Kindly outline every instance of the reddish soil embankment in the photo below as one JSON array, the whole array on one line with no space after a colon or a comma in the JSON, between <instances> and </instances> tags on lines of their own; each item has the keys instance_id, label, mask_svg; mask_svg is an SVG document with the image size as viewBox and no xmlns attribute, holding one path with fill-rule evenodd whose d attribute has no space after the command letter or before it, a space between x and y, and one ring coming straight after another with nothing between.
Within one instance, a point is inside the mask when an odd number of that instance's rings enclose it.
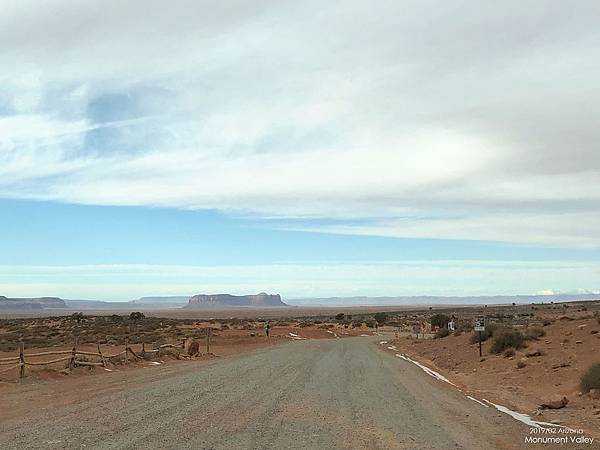
<instances>
[{"instance_id":1,"label":"reddish soil embankment","mask_svg":"<svg viewBox=\"0 0 600 450\"><path fill-rule=\"evenodd\" d=\"M483 358L479 357L478 344L469 343L473 333L465 333L459 336L451 335L445 338L420 340L406 337L389 342L397 347L397 352L403 353L441 373L461 388L480 398L486 398L515 410L535 416L536 420L558 423L577 428L582 428L593 434L600 434L600 400L580 393L579 384L582 375L592 364L600 362L600 324L588 314L574 314L567 317L556 316L553 323L543 327L545 335L536 340L527 341L526 347L516 351L514 356L495 355L491 351L492 339L483 343ZM563 409L538 411L539 407L545 400L568 397L569 404Z\"/></svg>"}]
</instances>

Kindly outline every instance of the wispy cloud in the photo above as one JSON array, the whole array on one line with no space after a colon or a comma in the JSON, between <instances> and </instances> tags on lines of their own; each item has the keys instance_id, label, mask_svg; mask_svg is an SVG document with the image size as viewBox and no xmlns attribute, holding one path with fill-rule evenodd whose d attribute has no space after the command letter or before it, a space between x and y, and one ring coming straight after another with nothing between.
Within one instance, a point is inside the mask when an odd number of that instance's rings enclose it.
<instances>
[{"instance_id":1,"label":"wispy cloud","mask_svg":"<svg viewBox=\"0 0 600 450\"><path fill-rule=\"evenodd\" d=\"M538 5L507 1L477 9L460 2L384 2L374 9L369 2L350 1L341 8L319 2L238 2L225 6L187 0L168 7L157 1L76 3L65 0L46 1L43 8L30 2L0 1L0 83L0 197L48 199L87 204L138 205L215 209L260 217L346 219L348 224L316 227L327 232L395 236L496 240L573 247L599 247L600 165L598 117L600 113L600 35L595 19L600 8L597 2L582 2L574 9L566 2ZM370 220L371 226L354 224L356 218Z\"/></svg>"}]
</instances>

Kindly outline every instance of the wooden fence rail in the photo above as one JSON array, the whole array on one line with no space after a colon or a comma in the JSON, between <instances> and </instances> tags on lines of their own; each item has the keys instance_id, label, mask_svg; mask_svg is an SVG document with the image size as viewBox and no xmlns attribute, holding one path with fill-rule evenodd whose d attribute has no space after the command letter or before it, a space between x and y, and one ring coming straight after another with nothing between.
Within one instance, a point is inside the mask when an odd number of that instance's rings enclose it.
<instances>
[{"instance_id":1,"label":"wooden fence rail","mask_svg":"<svg viewBox=\"0 0 600 450\"><path fill-rule=\"evenodd\" d=\"M10 358L5 358L1 360L0 361L0 365L5 365L13 363L19 361L19 357L17 355L16 357Z\"/></svg>"},{"instance_id":2,"label":"wooden fence rail","mask_svg":"<svg viewBox=\"0 0 600 450\"><path fill-rule=\"evenodd\" d=\"M24 364L27 365L35 365L33 366L40 365L47 365L63 361L71 360L70 356L66 357L64 357L48 361L38 362L29 362L25 361Z\"/></svg>"},{"instance_id":3,"label":"wooden fence rail","mask_svg":"<svg viewBox=\"0 0 600 450\"><path fill-rule=\"evenodd\" d=\"M38 353L28 354L24 354L25 357L35 357L53 355L70 354L73 352L70 350L66 350L64 351L51 351Z\"/></svg>"},{"instance_id":4,"label":"wooden fence rail","mask_svg":"<svg viewBox=\"0 0 600 450\"><path fill-rule=\"evenodd\" d=\"M18 364L11 367L0 370L0 374L4 373L9 371L20 367L20 364Z\"/></svg>"}]
</instances>

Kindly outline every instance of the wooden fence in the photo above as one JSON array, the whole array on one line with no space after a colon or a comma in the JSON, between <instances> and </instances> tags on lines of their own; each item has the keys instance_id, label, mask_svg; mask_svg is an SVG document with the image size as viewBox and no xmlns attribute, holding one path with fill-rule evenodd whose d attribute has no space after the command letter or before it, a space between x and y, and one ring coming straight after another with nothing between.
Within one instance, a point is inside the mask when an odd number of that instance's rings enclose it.
<instances>
[{"instance_id":1,"label":"wooden fence","mask_svg":"<svg viewBox=\"0 0 600 450\"><path fill-rule=\"evenodd\" d=\"M64 350L50 351L35 353L25 353L22 339L19 344L19 355L14 357L0 358L0 375L15 369L19 369L19 378L24 378L26 374L26 366L42 366L67 361L70 372L77 366L99 366L106 367L108 361L118 358L125 363L129 363L129 355L138 360L142 360L149 354L156 354L158 357L163 349L176 347L172 344L164 344L152 350L146 350L145 343L142 343L141 353L137 354L129 345L126 339L124 350L113 354L103 354L98 343L97 346L97 352L84 351L77 348L77 342L76 340L71 350ZM37 357L58 356L60 357L50 360L42 361L34 361ZM95 357L97 361L89 361L85 359L77 358L81 356L86 357Z\"/></svg>"},{"instance_id":2,"label":"wooden fence","mask_svg":"<svg viewBox=\"0 0 600 450\"><path fill-rule=\"evenodd\" d=\"M163 344L151 350L146 350L146 345L143 341L140 353L139 355L130 347L127 338L125 341L125 347L123 351L112 354L103 354L98 343L97 346L97 352L78 350L77 338L71 350L64 350L50 351L35 353L25 353L23 339L19 343L19 355L14 357L0 358L0 375L15 369L19 369L19 378L24 378L26 374L26 366L40 366L69 361L68 368L71 372L77 366L99 366L106 367L108 361L118 358L125 363L129 363L129 356L131 356L136 360L141 360L145 359L146 355L155 355L160 357L161 351L167 348L175 348L174 344ZM206 353L210 355L210 348L212 332L212 328L205 328L206 332L205 338L206 340ZM35 361L36 358L47 356L61 356L48 361ZM91 357L97 358L97 361L89 361L82 359L78 359L78 356Z\"/></svg>"}]
</instances>

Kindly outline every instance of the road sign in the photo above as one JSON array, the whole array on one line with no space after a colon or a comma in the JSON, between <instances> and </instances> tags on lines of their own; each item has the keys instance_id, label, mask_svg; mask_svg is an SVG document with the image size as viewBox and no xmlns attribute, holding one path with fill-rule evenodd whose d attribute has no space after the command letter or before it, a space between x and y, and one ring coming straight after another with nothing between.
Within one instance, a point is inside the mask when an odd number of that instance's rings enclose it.
<instances>
[{"instance_id":1,"label":"road sign","mask_svg":"<svg viewBox=\"0 0 600 450\"><path fill-rule=\"evenodd\" d=\"M481 358L482 354L482 332L485 331L485 320L483 317L479 317L475 319L474 326L474 332L478 332L479 350L479 355Z\"/></svg>"},{"instance_id":2,"label":"road sign","mask_svg":"<svg viewBox=\"0 0 600 450\"><path fill-rule=\"evenodd\" d=\"M479 317L481 318L476 318L474 324L474 331L479 331L477 332L485 331L485 322L484 318L483 318Z\"/></svg>"}]
</instances>

